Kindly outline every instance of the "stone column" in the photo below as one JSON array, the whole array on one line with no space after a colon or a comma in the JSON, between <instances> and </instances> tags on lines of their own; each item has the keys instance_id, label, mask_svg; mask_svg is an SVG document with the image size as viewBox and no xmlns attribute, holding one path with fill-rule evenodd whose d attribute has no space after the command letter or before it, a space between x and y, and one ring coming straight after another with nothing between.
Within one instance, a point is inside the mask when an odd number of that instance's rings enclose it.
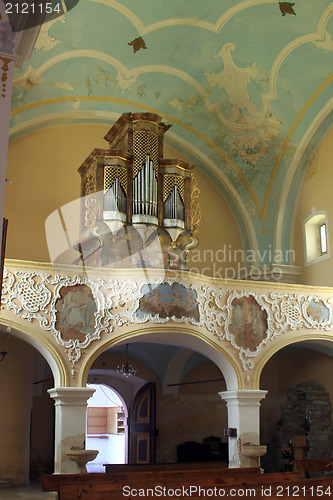
<instances>
[{"instance_id":1,"label":"stone column","mask_svg":"<svg viewBox=\"0 0 333 500\"><path fill-rule=\"evenodd\" d=\"M79 473L81 470L77 463L69 458L67 454L73 451L85 448L86 425L86 417L87 401L94 393L95 389L84 387L80 388L64 387L50 389L48 392L55 401L55 473Z\"/></svg>"},{"instance_id":2,"label":"stone column","mask_svg":"<svg viewBox=\"0 0 333 500\"><path fill-rule=\"evenodd\" d=\"M265 453L265 449L257 447L260 445L260 402L266 395L268 391L262 390L233 390L218 393L227 403L228 419L228 428L236 428L237 436L233 437L229 437L229 467L247 467L260 466L259 456ZM245 445L251 443L258 446L249 447ZM253 457L248 455L254 454Z\"/></svg>"}]
</instances>

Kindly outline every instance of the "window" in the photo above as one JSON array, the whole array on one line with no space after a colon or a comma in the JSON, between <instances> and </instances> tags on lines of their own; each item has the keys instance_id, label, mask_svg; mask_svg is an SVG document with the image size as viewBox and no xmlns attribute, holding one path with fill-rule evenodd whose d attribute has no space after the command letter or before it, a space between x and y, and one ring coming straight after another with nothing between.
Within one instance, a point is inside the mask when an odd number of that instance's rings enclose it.
<instances>
[{"instance_id":1,"label":"window","mask_svg":"<svg viewBox=\"0 0 333 500\"><path fill-rule=\"evenodd\" d=\"M304 222L305 257L305 265L310 265L326 259L330 257L329 250L328 232L327 219L327 215L325 211L316 211L313 209L311 214Z\"/></svg>"},{"instance_id":2,"label":"window","mask_svg":"<svg viewBox=\"0 0 333 500\"><path fill-rule=\"evenodd\" d=\"M322 223L319 228L320 234L320 247L321 255L323 255L327 253L327 239L326 222L324 223Z\"/></svg>"}]
</instances>

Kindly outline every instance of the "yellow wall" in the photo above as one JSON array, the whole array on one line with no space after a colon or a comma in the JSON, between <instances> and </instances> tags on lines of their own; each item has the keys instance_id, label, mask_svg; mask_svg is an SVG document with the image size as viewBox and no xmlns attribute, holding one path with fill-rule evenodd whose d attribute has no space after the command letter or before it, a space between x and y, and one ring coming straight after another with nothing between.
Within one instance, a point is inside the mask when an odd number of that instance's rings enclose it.
<instances>
[{"instance_id":1,"label":"yellow wall","mask_svg":"<svg viewBox=\"0 0 333 500\"><path fill-rule=\"evenodd\" d=\"M225 381L180 386L179 397L175 399L157 399L157 428L159 432L157 440L157 458L159 462L177 462L177 446L191 440L203 445L203 439L212 435L220 437L222 441L226 441L222 434L227 426L227 414L226 405L217 392L225 390ZM222 377L221 372L211 361L207 360L191 370L182 382L217 379Z\"/></svg>"},{"instance_id":2,"label":"yellow wall","mask_svg":"<svg viewBox=\"0 0 333 500\"><path fill-rule=\"evenodd\" d=\"M50 261L45 235L45 221L49 215L63 205L80 197L80 177L76 170L95 147L104 147L108 144L103 139L108 127L98 125L71 125L41 130L21 137L9 144L7 178L14 182L6 187L5 216L9 219L6 257L10 258L46 262Z\"/></svg>"},{"instance_id":3,"label":"yellow wall","mask_svg":"<svg viewBox=\"0 0 333 500\"><path fill-rule=\"evenodd\" d=\"M77 169L94 148L106 149L108 145L103 138L110 127L106 125L82 125L75 124L40 130L15 139L9 144L7 178L14 182L6 187L5 215L9 220L6 258L47 262L51 260L49 255L45 233L45 222L49 215L64 205L80 197L80 176ZM202 214L199 237L199 253L196 248L196 261L191 263L189 267L198 272L204 270L205 274L212 275L221 272L226 263L221 262L214 268L212 261L211 252L205 254L205 250L211 250L214 256L217 250L229 245L234 249L243 248L238 228L232 213L217 189L197 167L195 172L201 193L200 197ZM179 154L170 148L165 148L164 158L182 158Z\"/></svg>"},{"instance_id":4,"label":"yellow wall","mask_svg":"<svg viewBox=\"0 0 333 500\"><path fill-rule=\"evenodd\" d=\"M296 265L303 266L302 272L300 278L299 283L313 285L332 286L333 263L331 258L315 264L304 266L304 251L303 222L311 213L312 208L315 207L316 211L326 210L327 214L329 245L331 249L331 255L333 255L333 207L332 184L330 180L332 176L333 140L333 126L323 140L320 146L311 160L307 168L298 197L297 206L295 213L294 240L296 256Z\"/></svg>"},{"instance_id":5,"label":"yellow wall","mask_svg":"<svg viewBox=\"0 0 333 500\"><path fill-rule=\"evenodd\" d=\"M29 480L29 468L30 446L29 438L30 434L30 421L32 406L33 355L33 349L26 343L12 337L9 341L8 348L8 353L1 365L0 389L1 399L0 424L0 482L19 484L27 484ZM0 345L3 347L4 335L0 334Z\"/></svg>"}]
</instances>

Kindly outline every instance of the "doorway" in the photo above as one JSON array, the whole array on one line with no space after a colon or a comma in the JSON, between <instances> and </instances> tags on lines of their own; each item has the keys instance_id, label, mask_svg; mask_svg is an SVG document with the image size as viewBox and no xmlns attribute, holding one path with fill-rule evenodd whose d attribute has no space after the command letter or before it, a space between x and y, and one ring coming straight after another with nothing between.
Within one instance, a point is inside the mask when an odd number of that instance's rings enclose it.
<instances>
[{"instance_id":1,"label":"doorway","mask_svg":"<svg viewBox=\"0 0 333 500\"><path fill-rule=\"evenodd\" d=\"M87 464L87 472L105 472L105 468L103 464L122 464L127 463L128 433L127 423L128 413L126 405L120 395L113 389L103 384L88 384L88 387L95 389L93 396L88 400L87 419L86 449L92 449L100 451L95 460Z\"/></svg>"}]
</instances>

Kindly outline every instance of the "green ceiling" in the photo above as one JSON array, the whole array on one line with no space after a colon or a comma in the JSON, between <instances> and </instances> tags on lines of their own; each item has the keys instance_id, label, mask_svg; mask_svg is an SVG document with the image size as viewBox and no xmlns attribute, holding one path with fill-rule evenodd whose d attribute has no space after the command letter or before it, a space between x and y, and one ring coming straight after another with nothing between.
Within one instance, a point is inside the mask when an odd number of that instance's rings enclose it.
<instances>
[{"instance_id":1,"label":"green ceiling","mask_svg":"<svg viewBox=\"0 0 333 500\"><path fill-rule=\"evenodd\" d=\"M264 249L275 244L283 250L289 248L291 219L300 180L313 151L332 123L332 105L333 3L328 0L297 0L293 3L268 0L124 0L80 0L77 6L63 16L43 26L31 59L16 71L13 93L12 137L43 127L62 123L91 122L110 124L123 112L153 110L174 126L167 134L170 144L182 151L209 175L227 199L239 223L247 248ZM307 146L304 154L294 156L302 140ZM278 206L284 223L277 230L276 217ZM287 170L293 174L286 178Z\"/></svg>"}]
</instances>

